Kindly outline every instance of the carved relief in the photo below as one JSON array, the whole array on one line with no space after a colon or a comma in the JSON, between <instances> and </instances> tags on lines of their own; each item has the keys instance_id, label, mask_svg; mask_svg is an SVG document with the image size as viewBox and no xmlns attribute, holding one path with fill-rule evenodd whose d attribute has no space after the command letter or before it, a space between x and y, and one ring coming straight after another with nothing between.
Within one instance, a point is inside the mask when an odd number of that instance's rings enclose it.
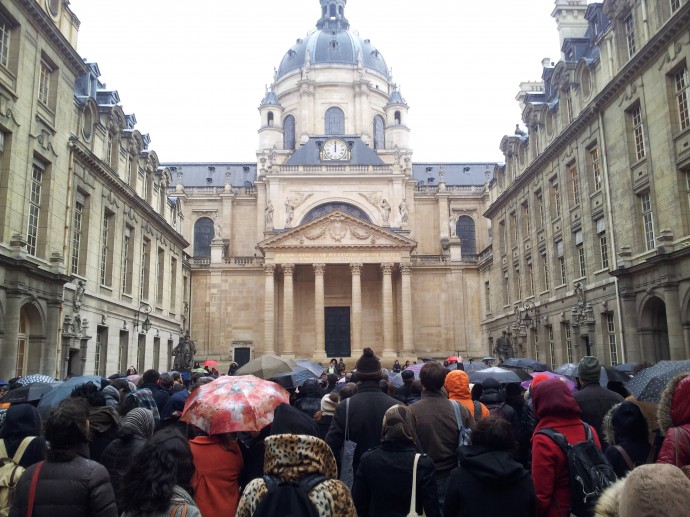
<instances>
[{"instance_id":1,"label":"carved relief","mask_svg":"<svg viewBox=\"0 0 690 517\"><path fill-rule=\"evenodd\" d=\"M620 107L624 104L628 102L636 96L637 90L637 84L634 82L632 82L627 85L625 92L621 96L617 107Z\"/></svg>"},{"instance_id":2,"label":"carved relief","mask_svg":"<svg viewBox=\"0 0 690 517\"><path fill-rule=\"evenodd\" d=\"M36 140L43 150L50 151L56 158L58 155L52 144L52 133L42 128L39 133L35 135L30 135L30 137Z\"/></svg>"},{"instance_id":3,"label":"carved relief","mask_svg":"<svg viewBox=\"0 0 690 517\"><path fill-rule=\"evenodd\" d=\"M681 52L683 47L686 44L683 42L676 42L675 44L671 45L667 51L664 55L659 65L658 70L661 71L667 63L669 64L675 61Z\"/></svg>"}]
</instances>

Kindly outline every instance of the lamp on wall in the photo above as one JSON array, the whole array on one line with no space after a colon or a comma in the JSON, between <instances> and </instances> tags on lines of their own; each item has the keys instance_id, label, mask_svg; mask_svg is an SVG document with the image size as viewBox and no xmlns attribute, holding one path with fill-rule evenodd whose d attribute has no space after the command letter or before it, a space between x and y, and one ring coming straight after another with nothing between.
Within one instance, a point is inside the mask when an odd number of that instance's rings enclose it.
<instances>
[{"instance_id":1,"label":"lamp on wall","mask_svg":"<svg viewBox=\"0 0 690 517\"><path fill-rule=\"evenodd\" d=\"M526 329L533 328L538 319L538 309L534 303L530 301L526 301L521 304L517 304L515 307L516 320L513 326L514 331L518 331L518 335L526 335ZM534 319L530 315L530 311L534 310ZM524 316L521 317L522 312L524 312Z\"/></svg>"},{"instance_id":2,"label":"lamp on wall","mask_svg":"<svg viewBox=\"0 0 690 517\"><path fill-rule=\"evenodd\" d=\"M134 330L138 329L140 325L142 330L145 334L149 331L152 325L150 320L148 316L151 312L152 309L150 305L144 302L141 302L139 308L135 313ZM144 313L145 317L144 321L140 323L140 317Z\"/></svg>"}]
</instances>

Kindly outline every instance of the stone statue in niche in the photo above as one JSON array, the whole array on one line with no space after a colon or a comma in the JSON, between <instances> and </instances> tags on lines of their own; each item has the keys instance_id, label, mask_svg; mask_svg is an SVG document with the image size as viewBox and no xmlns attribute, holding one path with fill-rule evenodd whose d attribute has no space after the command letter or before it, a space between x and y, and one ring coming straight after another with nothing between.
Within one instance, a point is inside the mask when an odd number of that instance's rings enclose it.
<instances>
[{"instance_id":1,"label":"stone statue in niche","mask_svg":"<svg viewBox=\"0 0 690 517\"><path fill-rule=\"evenodd\" d=\"M409 209L408 207L405 199L403 199L400 204L399 206L399 210L401 223L407 223L408 221L409 213Z\"/></svg>"},{"instance_id":2,"label":"stone statue in niche","mask_svg":"<svg viewBox=\"0 0 690 517\"><path fill-rule=\"evenodd\" d=\"M271 201L269 200L265 208L265 226L266 230L273 230L273 217L274 209Z\"/></svg>"},{"instance_id":3,"label":"stone statue in niche","mask_svg":"<svg viewBox=\"0 0 690 517\"><path fill-rule=\"evenodd\" d=\"M291 224L293 219L294 215L295 204L291 198L287 198L285 202L286 216L286 221L285 225L287 226Z\"/></svg>"},{"instance_id":4,"label":"stone statue in niche","mask_svg":"<svg viewBox=\"0 0 690 517\"><path fill-rule=\"evenodd\" d=\"M80 310L85 290L85 283L83 280L79 280L76 286L75 291L72 302L74 311L78 313Z\"/></svg>"},{"instance_id":5,"label":"stone statue in niche","mask_svg":"<svg viewBox=\"0 0 690 517\"><path fill-rule=\"evenodd\" d=\"M196 352L196 348L194 342L190 339L188 331L185 334L180 336L178 344L172 351L171 353L175 358L173 365L173 370L180 371L189 369L193 363L193 359Z\"/></svg>"},{"instance_id":6,"label":"stone statue in niche","mask_svg":"<svg viewBox=\"0 0 690 517\"><path fill-rule=\"evenodd\" d=\"M511 341L507 336L507 332L503 330L502 336L497 339L495 348L493 352L498 354L500 363L502 363L507 359L514 357L514 353Z\"/></svg>"},{"instance_id":7,"label":"stone statue in niche","mask_svg":"<svg viewBox=\"0 0 690 517\"><path fill-rule=\"evenodd\" d=\"M391 210L390 204L388 203L386 199L383 199L380 204L381 215L384 223L388 223L389 221L390 214Z\"/></svg>"}]
</instances>

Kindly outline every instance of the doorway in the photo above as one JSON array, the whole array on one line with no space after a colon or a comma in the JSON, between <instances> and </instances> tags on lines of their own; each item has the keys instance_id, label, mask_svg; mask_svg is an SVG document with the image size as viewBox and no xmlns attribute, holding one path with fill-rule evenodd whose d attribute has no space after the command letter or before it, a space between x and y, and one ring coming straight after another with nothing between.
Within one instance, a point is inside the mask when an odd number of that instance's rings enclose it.
<instances>
[{"instance_id":1,"label":"doorway","mask_svg":"<svg viewBox=\"0 0 690 517\"><path fill-rule=\"evenodd\" d=\"M350 307L327 307L325 310L325 349L327 357L350 357L351 353L350 345Z\"/></svg>"}]
</instances>

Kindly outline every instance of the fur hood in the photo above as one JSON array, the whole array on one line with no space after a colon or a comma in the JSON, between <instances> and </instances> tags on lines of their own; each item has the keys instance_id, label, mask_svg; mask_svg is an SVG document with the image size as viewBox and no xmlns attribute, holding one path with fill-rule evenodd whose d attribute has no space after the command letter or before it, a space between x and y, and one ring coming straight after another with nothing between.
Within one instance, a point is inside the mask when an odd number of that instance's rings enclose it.
<instances>
[{"instance_id":1,"label":"fur hood","mask_svg":"<svg viewBox=\"0 0 690 517\"><path fill-rule=\"evenodd\" d=\"M658 420L661 431L665 434L669 428L678 426L690 422L690 379L684 380L690 376L690 373L685 372L678 374L669 381L661 396L658 409Z\"/></svg>"},{"instance_id":2,"label":"fur hood","mask_svg":"<svg viewBox=\"0 0 690 517\"><path fill-rule=\"evenodd\" d=\"M608 488L600 497L596 507L594 517L619 517L619 504L624 485L627 478L622 478Z\"/></svg>"},{"instance_id":3,"label":"fur hood","mask_svg":"<svg viewBox=\"0 0 690 517\"><path fill-rule=\"evenodd\" d=\"M648 430L649 424L640 407L632 401L627 400L613 406L606 414L602 421L602 430L606 441L609 445L614 446L623 442L644 442L648 440Z\"/></svg>"}]
</instances>

